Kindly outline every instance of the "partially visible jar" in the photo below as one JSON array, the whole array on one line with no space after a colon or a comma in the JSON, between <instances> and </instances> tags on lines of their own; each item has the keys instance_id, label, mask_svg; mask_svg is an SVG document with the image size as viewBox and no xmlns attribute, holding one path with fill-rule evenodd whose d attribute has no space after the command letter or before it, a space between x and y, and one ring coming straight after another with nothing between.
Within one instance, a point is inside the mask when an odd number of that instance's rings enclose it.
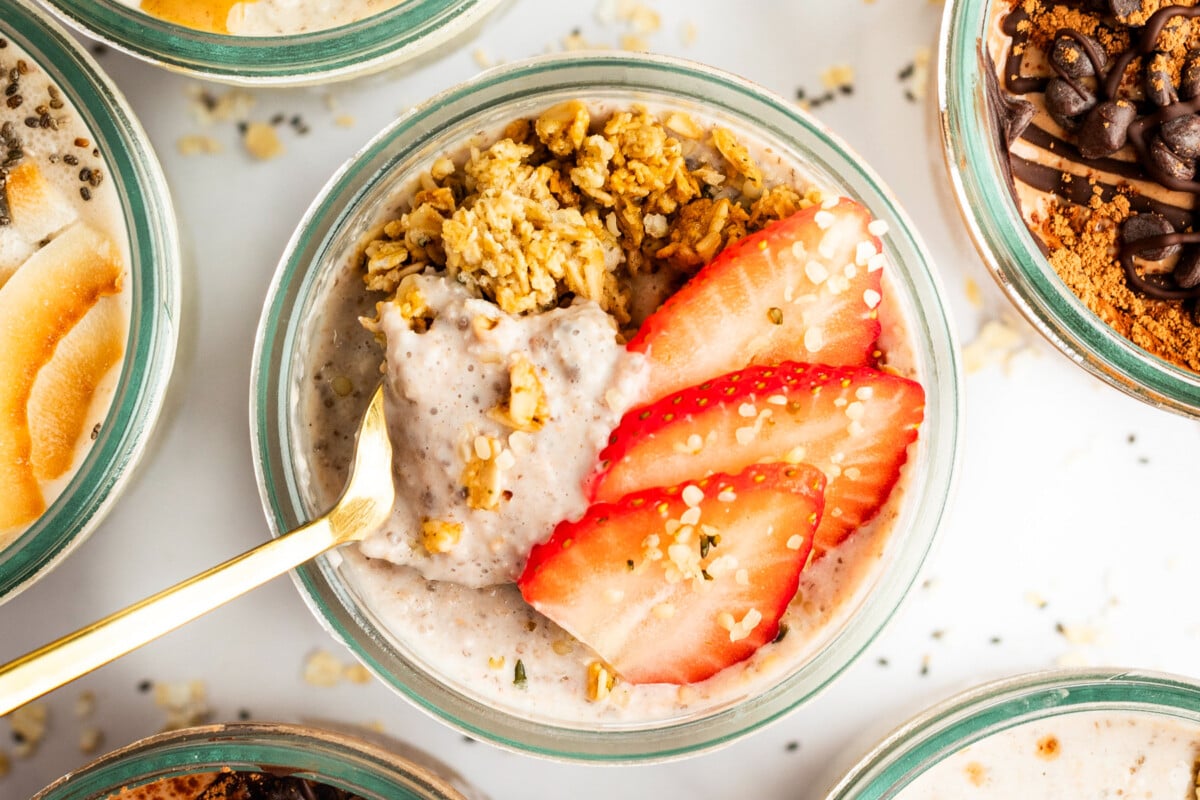
<instances>
[{"instance_id":1,"label":"partially visible jar","mask_svg":"<svg viewBox=\"0 0 1200 800\"><path fill-rule=\"evenodd\" d=\"M3 141L4 219L0 232L0 360L6 373L0 399L4 409L0 445L0 598L8 599L62 559L99 524L124 487L150 438L171 374L178 335L181 260L175 216L167 185L146 135L121 94L79 44L43 12L22 2L9 2L0 23L0 59L6 84L0 137Z\"/></svg>"},{"instance_id":2,"label":"partially visible jar","mask_svg":"<svg viewBox=\"0 0 1200 800\"><path fill-rule=\"evenodd\" d=\"M388 743L371 742L359 737L308 726L266 723L230 723L192 728L155 735L110 753L65 776L34 796L33 800L107 800L121 792L162 782L229 771L292 777L339 789L363 800L484 800L484 796L436 761L414 751L402 756ZM212 779L200 776L198 785L207 785ZM171 800L193 800L187 797L169 796Z\"/></svg>"},{"instance_id":3,"label":"partially visible jar","mask_svg":"<svg viewBox=\"0 0 1200 800\"><path fill-rule=\"evenodd\" d=\"M1067 286L1050 262L1043 244L1031 233L1016 202L1002 106L1014 101L988 72L995 68L988 49L1001 34L996 12L1014 8L1013 0L952 0L946 4L938 60L938 97L945 162L961 215L988 268L1014 305L1046 338L1075 363L1113 387L1148 404L1200 419L1200 374L1152 354L1111 327ZM1075 150L1074 144L1049 137L1046 163L1031 166L1057 181L1066 168L1060 155ZM1112 171L1114 159L1088 160ZM1087 187L1086 181L1070 178L1062 184ZM1154 327L1134 320L1130 330ZM1048 135L1038 130L1039 140Z\"/></svg>"},{"instance_id":4,"label":"partially visible jar","mask_svg":"<svg viewBox=\"0 0 1200 800\"><path fill-rule=\"evenodd\" d=\"M503 0L402 0L355 3L369 16L350 18L336 27L326 28L321 20L291 26L285 18L269 34L240 35L228 32L228 25L200 20L208 13L228 12L236 3L227 1L198 3L160 2L152 4L155 9L174 9L163 18L142 10L148 3L113 0L48 0L51 10L72 27L147 62L202 78L232 84L263 86L297 86L341 81L413 62L448 51L475 34L488 16L503 4ZM292 3L278 5L284 10L312 6ZM311 12L320 20L325 16L317 9Z\"/></svg>"}]
</instances>

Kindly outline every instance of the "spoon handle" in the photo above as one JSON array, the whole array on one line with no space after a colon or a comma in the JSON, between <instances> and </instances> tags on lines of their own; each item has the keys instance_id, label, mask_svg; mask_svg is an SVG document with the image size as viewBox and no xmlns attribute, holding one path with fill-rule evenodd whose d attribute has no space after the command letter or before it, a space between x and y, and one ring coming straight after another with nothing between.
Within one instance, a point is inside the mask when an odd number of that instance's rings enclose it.
<instances>
[{"instance_id":1,"label":"spoon handle","mask_svg":"<svg viewBox=\"0 0 1200 800\"><path fill-rule=\"evenodd\" d=\"M343 542L327 516L255 548L76 631L0 667L0 716L102 666L208 612Z\"/></svg>"}]
</instances>

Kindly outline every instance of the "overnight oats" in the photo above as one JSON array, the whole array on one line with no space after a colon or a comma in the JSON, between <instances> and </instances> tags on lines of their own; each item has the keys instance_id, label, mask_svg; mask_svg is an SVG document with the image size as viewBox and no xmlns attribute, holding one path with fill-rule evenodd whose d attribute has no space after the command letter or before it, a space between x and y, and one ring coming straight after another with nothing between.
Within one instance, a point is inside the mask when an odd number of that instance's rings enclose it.
<instances>
[{"instance_id":1,"label":"overnight oats","mask_svg":"<svg viewBox=\"0 0 1200 800\"><path fill-rule=\"evenodd\" d=\"M121 204L104 153L65 91L10 34L0 28L0 62L6 100L0 107L0 370L6 379L0 384L0 548L26 531L60 495L99 435L118 385L130 323L129 256Z\"/></svg>"},{"instance_id":2,"label":"overnight oats","mask_svg":"<svg viewBox=\"0 0 1200 800\"><path fill-rule=\"evenodd\" d=\"M1195 170L1200 150L1200 13L1193 2L1139 1L998 0L991 3L986 38L988 101L1004 152L1010 186L1024 222L1037 239L1059 279L1108 327L1155 357L1192 372L1200 371L1200 232L1195 228L1195 199L1200 190Z\"/></svg>"},{"instance_id":3,"label":"overnight oats","mask_svg":"<svg viewBox=\"0 0 1200 800\"><path fill-rule=\"evenodd\" d=\"M1151 800L1190 800L1198 795L1197 767L1200 762L1200 724L1148 714L1094 711L1068 714L1018 725L961 749L927 771L896 795L897 800L1003 800L1019 796L1031 800L1056 800L1063 797L1080 798L1130 797Z\"/></svg>"},{"instance_id":4,"label":"overnight oats","mask_svg":"<svg viewBox=\"0 0 1200 800\"><path fill-rule=\"evenodd\" d=\"M120 0L123 4L165 21L200 31L241 36L287 36L342 26L361 20L397 6L401 0L285 0Z\"/></svg>"},{"instance_id":5,"label":"overnight oats","mask_svg":"<svg viewBox=\"0 0 1200 800\"><path fill-rule=\"evenodd\" d=\"M1123 670L1056 670L1014 677L975 688L930 709L898 729L854 767L827 795L827 800L855 800L864 796L897 800L998 800L1019 797L1031 800L1139 798L1150 800L1191 800L1200 794L1200 686L1187 678Z\"/></svg>"},{"instance_id":6,"label":"overnight oats","mask_svg":"<svg viewBox=\"0 0 1200 800\"><path fill-rule=\"evenodd\" d=\"M313 337L298 416L316 509L331 505L344 483L358 417L383 372L398 498L391 520L345 557L364 600L388 631L446 679L504 709L567 723L651 723L728 705L776 683L815 649L880 561L901 499L908 449L923 418L924 394L914 369L905 321L889 303L883 223L741 133L676 109L575 101L555 105L436 157L422 175L405 177L338 278Z\"/></svg>"},{"instance_id":7,"label":"overnight oats","mask_svg":"<svg viewBox=\"0 0 1200 800\"><path fill-rule=\"evenodd\" d=\"M957 443L958 370L940 293L909 226L862 164L791 105L712 69L661 57L606 54L539 58L490 73L434 99L387 129L330 182L293 239L264 310L255 365L254 417L260 487L274 531L289 530L327 509L342 490L360 414L383 381L399 499L388 522L361 543L299 568L297 578L317 612L382 679L423 707L476 735L509 747L580 759L645 759L683 754L731 740L792 709L839 674L883 626L914 579L944 511Z\"/></svg>"},{"instance_id":8,"label":"overnight oats","mask_svg":"<svg viewBox=\"0 0 1200 800\"><path fill-rule=\"evenodd\" d=\"M105 800L363 800L359 795L307 779L286 775L226 770L220 772L200 773L168 778L131 789L125 789L110 796Z\"/></svg>"}]
</instances>

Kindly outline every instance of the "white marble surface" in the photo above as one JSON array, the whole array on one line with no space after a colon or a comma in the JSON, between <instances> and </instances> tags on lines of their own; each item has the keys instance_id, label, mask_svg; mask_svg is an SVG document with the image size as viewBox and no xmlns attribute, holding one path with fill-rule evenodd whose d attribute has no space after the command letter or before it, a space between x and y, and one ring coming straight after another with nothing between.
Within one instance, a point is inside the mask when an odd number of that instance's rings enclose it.
<instances>
[{"instance_id":1,"label":"white marble surface","mask_svg":"<svg viewBox=\"0 0 1200 800\"><path fill-rule=\"evenodd\" d=\"M890 627L828 692L778 723L714 754L674 763L633 768L599 768L537 761L470 741L375 684L312 688L301 679L305 656L322 647L349 661L309 614L290 581L282 579L46 698L52 718L45 742L0 781L0 799L23 798L87 760L78 745L83 727L98 725L109 749L159 730L165 716L138 683L203 681L214 720L327 718L349 723L379 722L386 731L436 752L495 798L734 797L749 790L758 798L815 798L880 735L935 699L983 679L1063 663L1115 664L1200 674L1200 630L1190 567L1200 559L1195 493L1200 425L1142 406L1086 375L1017 322L1024 343L1011 358L968 374L966 441L957 500L923 580ZM296 221L333 169L400 111L480 70L473 49L509 61L554 47L577 26L588 40L615 46L623 29L597 21L591 0L517 0L475 43L413 73L321 90L257 92L252 119L301 113L312 131L303 137L281 127L286 156L259 163L242 152L233 122L204 127L193 117L186 92L192 82L109 51L99 59L128 95L159 151L187 234L184 337L167 414L139 475L104 525L57 570L0 609L0 660L10 658L262 541L267 535L252 473L246 408L253 336L268 280ZM965 239L935 155L929 100L909 101L898 75L922 48L933 50L941 5L909 0L801 0L739 4L663 0L663 29L648 38L654 50L690 57L745 75L788 97L804 85L810 97L821 92L820 73L837 62L856 68L855 91L816 111L882 173L920 227L937 261L963 342L974 339L983 321L1008 313L1008 306ZM223 142L222 154L185 157L175 147L180 137L200 132ZM87 689L98 698L94 717L83 723L75 715L76 698ZM7 723L0 722L0 750L12 752ZM695 24L695 42L685 44L687 22Z\"/></svg>"}]
</instances>

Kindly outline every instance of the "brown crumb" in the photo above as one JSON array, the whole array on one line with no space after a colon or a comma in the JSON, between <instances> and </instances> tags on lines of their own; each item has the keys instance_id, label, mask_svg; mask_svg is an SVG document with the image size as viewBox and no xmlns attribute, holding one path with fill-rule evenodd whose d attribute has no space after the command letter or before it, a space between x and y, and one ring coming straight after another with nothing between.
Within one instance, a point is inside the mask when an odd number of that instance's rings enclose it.
<instances>
[{"instance_id":1,"label":"brown crumb","mask_svg":"<svg viewBox=\"0 0 1200 800\"><path fill-rule=\"evenodd\" d=\"M965 771L968 780L973 786L980 787L985 783L987 775L987 770L978 762L972 761L966 765Z\"/></svg>"},{"instance_id":2,"label":"brown crumb","mask_svg":"<svg viewBox=\"0 0 1200 800\"><path fill-rule=\"evenodd\" d=\"M1118 251L1120 226L1131 213L1129 199L1121 194L1105 202L1097 193L1087 207L1063 203L1052 207L1039 232L1050 249L1049 261L1059 276L1090 310L1115 331L1152 354L1175 364L1200 371L1200 329L1182 304L1154 299L1140 295L1128 286L1123 269L1114 255Z\"/></svg>"}]
</instances>

